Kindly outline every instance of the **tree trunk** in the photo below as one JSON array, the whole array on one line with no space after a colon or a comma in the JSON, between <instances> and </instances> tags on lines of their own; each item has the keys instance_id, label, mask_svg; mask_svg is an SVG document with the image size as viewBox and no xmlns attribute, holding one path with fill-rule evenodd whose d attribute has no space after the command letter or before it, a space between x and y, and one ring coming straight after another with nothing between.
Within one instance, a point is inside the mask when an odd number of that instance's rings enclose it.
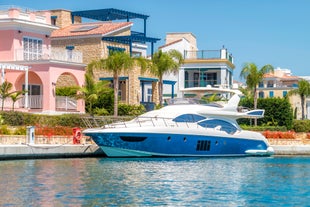
<instances>
[{"instance_id":1,"label":"tree trunk","mask_svg":"<svg viewBox=\"0 0 310 207\"><path fill-rule=\"evenodd\" d=\"M159 98L160 106L162 106L163 100L163 81L162 77L160 77L159 84Z\"/></svg>"},{"instance_id":2,"label":"tree trunk","mask_svg":"<svg viewBox=\"0 0 310 207\"><path fill-rule=\"evenodd\" d=\"M114 74L113 82L114 90L114 116L117 117L118 115L118 95L119 81L118 81L119 79L117 74Z\"/></svg>"},{"instance_id":3,"label":"tree trunk","mask_svg":"<svg viewBox=\"0 0 310 207\"><path fill-rule=\"evenodd\" d=\"M257 90L255 86L254 91L254 109L257 109ZM254 118L254 126L257 126L257 118Z\"/></svg>"},{"instance_id":4,"label":"tree trunk","mask_svg":"<svg viewBox=\"0 0 310 207\"><path fill-rule=\"evenodd\" d=\"M303 96L301 96L301 105L302 119L303 121L305 118L305 113L304 109L305 105L304 107L305 103L305 97Z\"/></svg>"}]
</instances>

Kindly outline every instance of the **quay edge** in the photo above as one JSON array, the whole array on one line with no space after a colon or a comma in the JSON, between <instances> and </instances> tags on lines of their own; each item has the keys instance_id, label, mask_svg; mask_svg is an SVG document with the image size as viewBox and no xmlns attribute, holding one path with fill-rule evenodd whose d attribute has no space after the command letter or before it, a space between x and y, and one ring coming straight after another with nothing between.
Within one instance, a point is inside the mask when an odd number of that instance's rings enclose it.
<instances>
[{"instance_id":1,"label":"quay edge","mask_svg":"<svg viewBox=\"0 0 310 207\"><path fill-rule=\"evenodd\" d=\"M104 153L97 145L91 144L74 144L76 145L68 144L64 145L48 144L36 144L32 145L28 144L16 144L12 145L0 145L0 160L29 159L36 159L59 158L63 158L86 157L105 157Z\"/></svg>"},{"instance_id":2,"label":"quay edge","mask_svg":"<svg viewBox=\"0 0 310 207\"><path fill-rule=\"evenodd\" d=\"M88 157L106 157L105 153L95 144L82 144L76 145L68 144L64 145L48 144L37 144L33 145L27 144L15 144L11 145L0 145L0 160L28 159L37 159L60 158ZM310 145L271 145L275 150L274 156L310 156Z\"/></svg>"}]
</instances>

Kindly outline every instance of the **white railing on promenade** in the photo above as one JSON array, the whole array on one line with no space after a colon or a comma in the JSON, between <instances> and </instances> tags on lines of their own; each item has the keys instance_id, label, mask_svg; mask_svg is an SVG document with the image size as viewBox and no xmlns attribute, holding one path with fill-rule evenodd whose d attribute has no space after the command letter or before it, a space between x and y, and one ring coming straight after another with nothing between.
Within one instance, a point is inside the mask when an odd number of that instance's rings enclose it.
<instances>
[{"instance_id":1,"label":"white railing on promenade","mask_svg":"<svg viewBox=\"0 0 310 207\"><path fill-rule=\"evenodd\" d=\"M69 50L58 48L50 48L52 49L45 48L41 48L43 49L39 49L31 51L25 51L22 49L17 49L15 52L15 61L23 61L44 60L53 60L69 62L82 63L83 61L83 56L82 52L79 51Z\"/></svg>"}]
</instances>

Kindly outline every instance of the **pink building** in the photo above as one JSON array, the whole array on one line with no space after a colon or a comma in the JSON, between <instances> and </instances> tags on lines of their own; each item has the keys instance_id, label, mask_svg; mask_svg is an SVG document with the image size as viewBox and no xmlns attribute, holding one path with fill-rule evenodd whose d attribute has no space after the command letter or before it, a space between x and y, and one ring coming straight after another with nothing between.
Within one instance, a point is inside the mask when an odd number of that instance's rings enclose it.
<instances>
[{"instance_id":1,"label":"pink building","mask_svg":"<svg viewBox=\"0 0 310 207\"><path fill-rule=\"evenodd\" d=\"M56 86L80 86L84 85L85 64L83 64L83 57L81 52L68 49L52 49L50 36L52 32L59 28L52 24L52 19L49 11L31 11L18 8L7 8L5 9L0 9L0 71L1 73L0 84L7 81L13 84L12 92L28 89L26 94L15 103L15 110L37 113L53 114L57 113L74 112L85 113L84 100L77 100L66 97L60 97L56 96L55 91ZM5 100L0 99L1 105L3 100L5 110L12 110L13 101L9 98Z\"/></svg>"}]
</instances>

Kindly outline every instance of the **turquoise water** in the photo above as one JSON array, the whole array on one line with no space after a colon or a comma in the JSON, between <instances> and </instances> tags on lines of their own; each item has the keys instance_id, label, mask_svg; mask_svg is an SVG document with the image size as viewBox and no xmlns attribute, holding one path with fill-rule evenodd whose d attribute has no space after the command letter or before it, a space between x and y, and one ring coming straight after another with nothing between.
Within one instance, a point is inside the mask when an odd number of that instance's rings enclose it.
<instances>
[{"instance_id":1,"label":"turquoise water","mask_svg":"<svg viewBox=\"0 0 310 207\"><path fill-rule=\"evenodd\" d=\"M95 158L30 160L0 161L0 206L213 206L310 206L310 157L250 157L246 158L169 158L127 159Z\"/></svg>"}]
</instances>

